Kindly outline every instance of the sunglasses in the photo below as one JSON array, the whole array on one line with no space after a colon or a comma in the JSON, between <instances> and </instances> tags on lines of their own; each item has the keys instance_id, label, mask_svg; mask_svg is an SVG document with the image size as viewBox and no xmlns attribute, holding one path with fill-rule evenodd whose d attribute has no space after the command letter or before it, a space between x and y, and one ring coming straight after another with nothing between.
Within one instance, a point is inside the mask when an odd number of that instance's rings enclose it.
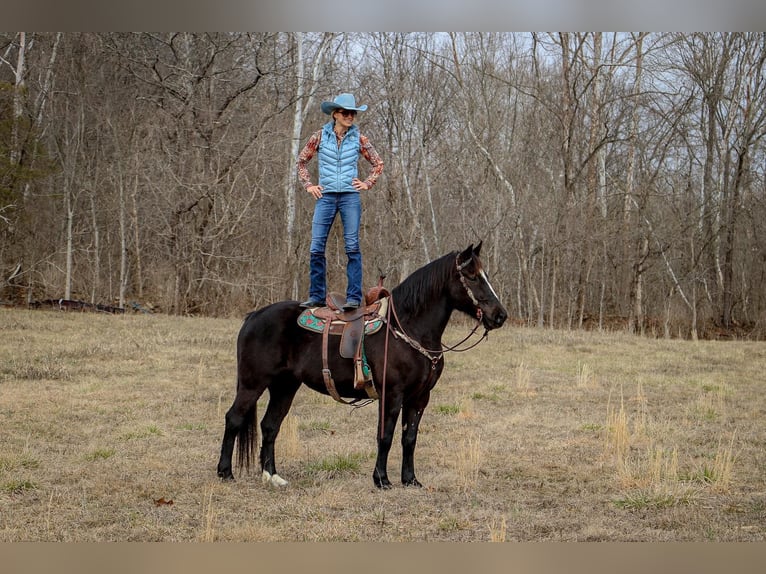
<instances>
[{"instance_id":1,"label":"sunglasses","mask_svg":"<svg viewBox=\"0 0 766 574\"><path fill-rule=\"evenodd\" d=\"M357 111L353 110L337 109L336 111L342 115L342 116L346 117L351 116L349 117L354 117L357 115Z\"/></svg>"}]
</instances>

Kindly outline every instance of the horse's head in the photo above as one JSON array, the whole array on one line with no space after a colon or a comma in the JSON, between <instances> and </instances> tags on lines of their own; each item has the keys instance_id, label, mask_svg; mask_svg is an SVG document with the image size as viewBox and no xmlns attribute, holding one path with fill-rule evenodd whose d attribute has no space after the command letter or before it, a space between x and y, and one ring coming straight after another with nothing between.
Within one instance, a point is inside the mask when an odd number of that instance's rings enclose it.
<instances>
[{"instance_id":1,"label":"horse's head","mask_svg":"<svg viewBox=\"0 0 766 574\"><path fill-rule=\"evenodd\" d=\"M480 320L488 331L489 330L501 327L507 318L507 311L499 299L489 280L479 257L482 245L481 240L475 248L473 244L456 256L456 271L459 285L454 291L460 294L456 297L456 308Z\"/></svg>"}]
</instances>

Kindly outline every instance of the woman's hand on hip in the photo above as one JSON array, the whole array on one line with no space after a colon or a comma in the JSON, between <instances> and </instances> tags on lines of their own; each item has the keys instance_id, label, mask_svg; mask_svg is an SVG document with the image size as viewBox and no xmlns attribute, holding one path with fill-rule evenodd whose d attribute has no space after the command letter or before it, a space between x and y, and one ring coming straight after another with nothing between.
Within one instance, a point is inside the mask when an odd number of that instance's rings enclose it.
<instances>
[{"instance_id":1,"label":"woman's hand on hip","mask_svg":"<svg viewBox=\"0 0 766 574\"><path fill-rule=\"evenodd\" d=\"M356 191L365 191L369 189L369 185L357 178L352 179L352 185Z\"/></svg>"},{"instance_id":2,"label":"woman's hand on hip","mask_svg":"<svg viewBox=\"0 0 766 574\"><path fill-rule=\"evenodd\" d=\"M323 190L323 186L319 185L308 186L307 190L313 197L313 198L318 200L319 199L323 196L322 192Z\"/></svg>"}]
</instances>

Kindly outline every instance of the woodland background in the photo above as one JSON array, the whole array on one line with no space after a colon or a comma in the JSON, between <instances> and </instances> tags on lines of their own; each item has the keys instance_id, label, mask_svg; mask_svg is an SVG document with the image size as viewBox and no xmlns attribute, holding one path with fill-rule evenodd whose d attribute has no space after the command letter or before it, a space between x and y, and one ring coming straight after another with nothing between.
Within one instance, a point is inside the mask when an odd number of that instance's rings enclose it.
<instances>
[{"instance_id":1,"label":"woodland background","mask_svg":"<svg viewBox=\"0 0 766 574\"><path fill-rule=\"evenodd\" d=\"M347 90L371 107L357 118L385 161L385 174L365 197L361 239L367 286L383 272L390 287L430 259L481 240L491 281L514 317L525 324L569 328L617 328L659 336L763 338L766 333L766 77L766 33L5 33L0 39L0 301L19 304L61 297L131 308L133 304L173 314L231 316L279 299L306 297L312 200L296 182L295 157L308 136L327 120L318 105ZM330 288L343 290L345 256L337 225L328 247Z\"/></svg>"}]
</instances>

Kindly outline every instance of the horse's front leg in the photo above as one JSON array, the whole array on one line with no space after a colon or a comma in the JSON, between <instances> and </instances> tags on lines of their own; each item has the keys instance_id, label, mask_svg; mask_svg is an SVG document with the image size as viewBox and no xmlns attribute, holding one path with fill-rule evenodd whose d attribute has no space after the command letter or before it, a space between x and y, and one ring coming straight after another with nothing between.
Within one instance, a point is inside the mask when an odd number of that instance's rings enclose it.
<instances>
[{"instance_id":1,"label":"horse's front leg","mask_svg":"<svg viewBox=\"0 0 766 574\"><path fill-rule=\"evenodd\" d=\"M405 404L402 417L402 462L401 477L402 483L406 486L412 486L421 487L422 485L415 476L414 463L414 453L416 445L419 426L423 412L428 403L429 398L428 394L411 404Z\"/></svg>"},{"instance_id":2,"label":"horse's front leg","mask_svg":"<svg viewBox=\"0 0 766 574\"><path fill-rule=\"evenodd\" d=\"M387 465L388 457L392 444L393 436L395 428L401 408L401 398L397 400L388 400L384 404L381 400L379 411L378 434L378 444L376 464L373 474L374 483L377 488L388 489L392 486L387 474Z\"/></svg>"}]
</instances>

